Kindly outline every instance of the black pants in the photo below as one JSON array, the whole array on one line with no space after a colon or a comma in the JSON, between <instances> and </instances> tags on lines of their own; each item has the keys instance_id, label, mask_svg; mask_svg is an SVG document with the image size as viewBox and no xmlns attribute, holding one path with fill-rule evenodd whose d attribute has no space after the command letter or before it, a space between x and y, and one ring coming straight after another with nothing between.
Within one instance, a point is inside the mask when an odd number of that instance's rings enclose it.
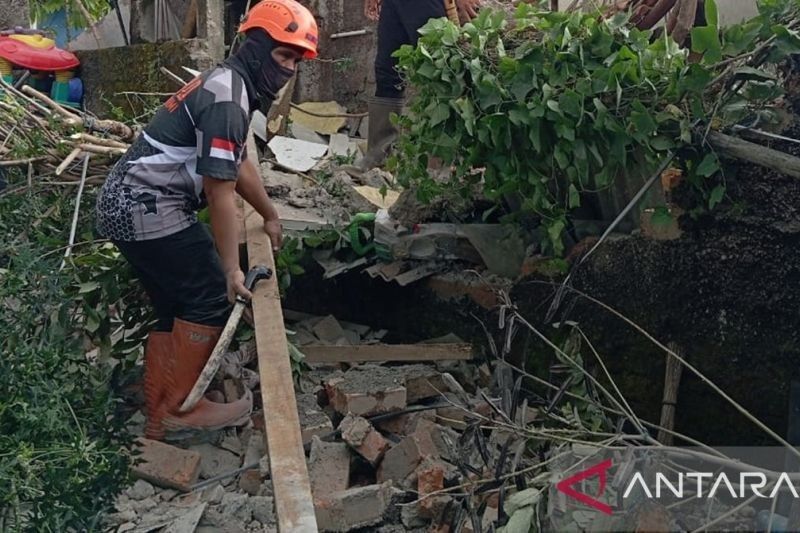
<instances>
[{"instance_id":1,"label":"black pants","mask_svg":"<svg viewBox=\"0 0 800 533\"><path fill-rule=\"evenodd\" d=\"M197 223L184 230L162 238L140 241L113 241L135 270L147 293L155 310L158 321L155 331L172 331L173 319L178 318L186 321L211 326L221 326L225 323L230 307L226 294L226 282L219 257L210 234L203 224Z\"/></svg>"},{"instance_id":2,"label":"black pants","mask_svg":"<svg viewBox=\"0 0 800 533\"><path fill-rule=\"evenodd\" d=\"M416 31L430 19L446 16L443 0L383 0L378 25L378 47L375 61L376 97L401 98L404 92L403 82L396 68L397 60L391 55L403 45L416 45L419 35Z\"/></svg>"}]
</instances>

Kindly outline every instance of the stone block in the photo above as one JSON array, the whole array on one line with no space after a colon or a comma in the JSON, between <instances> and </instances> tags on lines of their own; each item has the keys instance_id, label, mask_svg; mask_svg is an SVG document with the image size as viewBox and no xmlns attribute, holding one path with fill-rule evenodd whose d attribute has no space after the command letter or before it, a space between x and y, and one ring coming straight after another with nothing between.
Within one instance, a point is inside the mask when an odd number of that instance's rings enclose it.
<instances>
[{"instance_id":1,"label":"stone block","mask_svg":"<svg viewBox=\"0 0 800 533\"><path fill-rule=\"evenodd\" d=\"M310 443L313 436L323 436L333 431L333 426L329 417L317 403L316 396L312 393L297 394L297 403L301 429L301 435L304 445Z\"/></svg>"},{"instance_id":2,"label":"stone block","mask_svg":"<svg viewBox=\"0 0 800 533\"><path fill-rule=\"evenodd\" d=\"M138 440L136 449L138 454L135 458L135 463L132 469L134 476L150 482L158 486L177 489L183 491L188 491L191 485L197 481L200 471L201 455L194 451L186 450L157 441L142 438Z\"/></svg>"},{"instance_id":3,"label":"stone block","mask_svg":"<svg viewBox=\"0 0 800 533\"><path fill-rule=\"evenodd\" d=\"M394 490L389 482L361 487L356 487L321 498L315 498L315 509L318 528L322 531L343 532L376 525L382 522L391 502Z\"/></svg>"},{"instance_id":4,"label":"stone block","mask_svg":"<svg viewBox=\"0 0 800 533\"><path fill-rule=\"evenodd\" d=\"M315 435L312 439L309 463L309 475L313 494L321 496L336 492L340 492L348 489L349 479L350 454L345 443L332 443L324 442Z\"/></svg>"}]
</instances>

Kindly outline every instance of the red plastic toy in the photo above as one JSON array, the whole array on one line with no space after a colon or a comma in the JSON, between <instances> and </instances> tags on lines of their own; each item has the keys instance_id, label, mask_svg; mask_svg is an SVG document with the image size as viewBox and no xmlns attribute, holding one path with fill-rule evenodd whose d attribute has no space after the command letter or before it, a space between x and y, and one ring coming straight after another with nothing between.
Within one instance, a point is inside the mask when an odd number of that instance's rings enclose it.
<instances>
[{"instance_id":1,"label":"red plastic toy","mask_svg":"<svg viewBox=\"0 0 800 533\"><path fill-rule=\"evenodd\" d=\"M76 56L70 52L57 48L54 41L46 37L42 31L17 29L0 32L0 57L15 66L36 71L63 71L72 70L78 67L80 62Z\"/></svg>"}]
</instances>

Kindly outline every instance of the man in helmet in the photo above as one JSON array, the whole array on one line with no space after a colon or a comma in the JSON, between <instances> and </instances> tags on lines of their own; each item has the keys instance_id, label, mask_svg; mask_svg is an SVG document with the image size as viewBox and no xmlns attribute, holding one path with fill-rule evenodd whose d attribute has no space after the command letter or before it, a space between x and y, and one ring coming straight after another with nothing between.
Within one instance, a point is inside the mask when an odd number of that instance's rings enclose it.
<instances>
[{"instance_id":1,"label":"man in helmet","mask_svg":"<svg viewBox=\"0 0 800 533\"><path fill-rule=\"evenodd\" d=\"M418 31L429 19L442 17L446 14L443 0L365 0L364 11L367 18L378 21L377 37L378 43L374 66L376 85L375 97L368 101L369 124L367 154L353 165L342 168L353 176L360 177L365 171L380 165L384 162L388 149L397 136L397 131L390 119L391 113L400 114L403 108L404 84L397 69L397 59L392 56L403 44L416 45L419 36ZM481 0L455 0L462 22L476 17Z\"/></svg>"},{"instance_id":2,"label":"man in helmet","mask_svg":"<svg viewBox=\"0 0 800 533\"><path fill-rule=\"evenodd\" d=\"M263 0L251 9L239 30L246 35L239 49L220 65L200 75L170 97L111 172L99 196L96 209L98 232L113 241L135 270L155 309L157 322L146 343L144 388L147 438L162 439L167 431L212 430L247 422L253 403L249 396L225 405L202 399L191 412L182 414L177 411L193 386L218 339L235 295L250 298L239 263L238 245L239 227L234 192L252 205L265 221L264 228L276 251L281 243L281 226L276 211L264 189L257 166L256 154L246 154L245 145L252 113L261 105L267 106L293 74L299 60L317 56L318 27L309 10L293 0ZM208 205L213 237L197 219L196 211Z\"/></svg>"}]
</instances>

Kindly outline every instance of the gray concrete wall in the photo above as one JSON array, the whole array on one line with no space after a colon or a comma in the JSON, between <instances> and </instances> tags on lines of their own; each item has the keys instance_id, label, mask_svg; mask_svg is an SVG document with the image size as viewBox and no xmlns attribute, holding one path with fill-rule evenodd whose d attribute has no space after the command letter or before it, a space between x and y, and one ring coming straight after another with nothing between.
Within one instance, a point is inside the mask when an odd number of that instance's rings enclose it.
<instances>
[{"instance_id":1,"label":"gray concrete wall","mask_svg":"<svg viewBox=\"0 0 800 533\"><path fill-rule=\"evenodd\" d=\"M310 0L302 2L316 15L320 29L320 55L317 60L303 62L300 67L294 98L297 102L335 100L353 110L365 109L365 97L374 93L374 71L373 67L376 45L376 25L363 15L363 0ZM365 35L330 40L330 35L348 31L366 29L371 32Z\"/></svg>"}]
</instances>

